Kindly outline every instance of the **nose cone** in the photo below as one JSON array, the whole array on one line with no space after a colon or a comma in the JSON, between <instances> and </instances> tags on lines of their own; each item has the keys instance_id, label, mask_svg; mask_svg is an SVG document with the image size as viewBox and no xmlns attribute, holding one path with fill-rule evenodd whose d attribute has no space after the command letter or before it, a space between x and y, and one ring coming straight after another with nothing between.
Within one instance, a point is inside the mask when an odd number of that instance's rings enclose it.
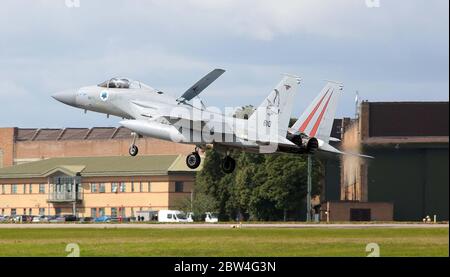
<instances>
[{"instance_id":1,"label":"nose cone","mask_svg":"<svg viewBox=\"0 0 450 277\"><path fill-rule=\"evenodd\" d=\"M56 93L52 95L53 98L58 101L71 106L76 106L76 90L72 89L71 90L67 90Z\"/></svg>"}]
</instances>

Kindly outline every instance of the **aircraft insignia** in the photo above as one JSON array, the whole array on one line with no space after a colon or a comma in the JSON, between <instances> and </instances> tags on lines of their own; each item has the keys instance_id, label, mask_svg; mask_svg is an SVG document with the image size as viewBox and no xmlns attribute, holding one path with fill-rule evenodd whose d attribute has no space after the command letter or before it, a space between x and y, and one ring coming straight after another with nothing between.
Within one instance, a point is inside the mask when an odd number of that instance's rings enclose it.
<instances>
[{"instance_id":1,"label":"aircraft insignia","mask_svg":"<svg viewBox=\"0 0 450 277\"><path fill-rule=\"evenodd\" d=\"M101 91L100 97L102 100L103 101L107 101L109 96L107 91L103 91L102 93Z\"/></svg>"}]
</instances>

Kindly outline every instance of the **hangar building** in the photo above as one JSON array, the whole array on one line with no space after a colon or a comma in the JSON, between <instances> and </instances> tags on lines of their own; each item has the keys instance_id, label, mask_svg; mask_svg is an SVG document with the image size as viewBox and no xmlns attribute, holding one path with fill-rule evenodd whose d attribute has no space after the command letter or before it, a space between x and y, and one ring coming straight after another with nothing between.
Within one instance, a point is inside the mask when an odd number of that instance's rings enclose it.
<instances>
[{"instance_id":1,"label":"hangar building","mask_svg":"<svg viewBox=\"0 0 450 277\"><path fill-rule=\"evenodd\" d=\"M352 123L358 125L357 136L363 153L376 158L372 160L366 160L357 168L346 168L346 164L338 160L328 160L325 165L326 170L324 200L335 204L339 202L343 205L351 206L358 202L367 209L367 203L391 203L393 207L393 219L403 221L418 221L427 216L432 217L436 215L438 220L448 220L449 216L449 115L448 102L362 102L360 108L359 119L349 119L335 120L333 131L336 137L342 138L342 143L336 146L342 148L346 138L345 133L351 130ZM347 182L344 177L347 172L355 170L356 182ZM342 214L341 219L349 216ZM370 218L370 209L367 214Z\"/></svg>"}]
</instances>

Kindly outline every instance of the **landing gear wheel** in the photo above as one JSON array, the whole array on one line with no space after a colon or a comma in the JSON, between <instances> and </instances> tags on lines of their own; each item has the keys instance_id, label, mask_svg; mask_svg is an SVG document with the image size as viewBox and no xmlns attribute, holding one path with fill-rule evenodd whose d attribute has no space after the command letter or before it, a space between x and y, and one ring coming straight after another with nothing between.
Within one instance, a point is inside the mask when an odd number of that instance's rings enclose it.
<instances>
[{"instance_id":1,"label":"landing gear wheel","mask_svg":"<svg viewBox=\"0 0 450 277\"><path fill-rule=\"evenodd\" d=\"M129 154L134 157L135 156L138 154L139 150L137 146L136 145L132 145L129 149Z\"/></svg>"},{"instance_id":2,"label":"landing gear wheel","mask_svg":"<svg viewBox=\"0 0 450 277\"><path fill-rule=\"evenodd\" d=\"M236 161L232 158L230 156L226 156L222 161L222 169L225 173L229 174L233 172L235 168L236 164Z\"/></svg>"},{"instance_id":3,"label":"landing gear wheel","mask_svg":"<svg viewBox=\"0 0 450 277\"><path fill-rule=\"evenodd\" d=\"M196 152L192 152L194 153L189 154L186 159L186 164L190 169L194 169L198 168L201 162L201 158L199 154Z\"/></svg>"}]
</instances>

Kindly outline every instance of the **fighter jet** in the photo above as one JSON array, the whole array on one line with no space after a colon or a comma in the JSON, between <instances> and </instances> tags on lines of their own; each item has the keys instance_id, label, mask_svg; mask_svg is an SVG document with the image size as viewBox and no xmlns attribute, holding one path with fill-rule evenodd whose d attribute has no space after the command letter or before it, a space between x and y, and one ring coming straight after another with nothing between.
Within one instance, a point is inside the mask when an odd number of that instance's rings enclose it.
<instances>
[{"instance_id":1,"label":"fighter jet","mask_svg":"<svg viewBox=\"0 0 450 277\"><path fill-rule=\"evenodd\" d=\"M54 94L53 98L65 104L88 111L92 111L123 118L120 124L132 131L133 139L129 151L130 156L136 156L139 150L136 141L139 135L151 137L195 146L194 151L186 157L186 165L192 169L198 168L201 162L199 151L212 147L226 154L222 162L222 169L226 174L234 171L237 162L230 156L230 151L234 149L257 153L286 153L309 154L321 151L344 154L329 144L332 124L338 100L343 88L340 83L329 82L305 112L290 129L289 122L296 93L302 78L294 75L284 74L282 79L261 104L248 118L237 118L210 107L206 107L198 95L224 73L224 69L215 69L201 79L177 98L173 97L140 82L122 77L113 78L99 84L64 91Z\"/></svg>"}]
</instances>

